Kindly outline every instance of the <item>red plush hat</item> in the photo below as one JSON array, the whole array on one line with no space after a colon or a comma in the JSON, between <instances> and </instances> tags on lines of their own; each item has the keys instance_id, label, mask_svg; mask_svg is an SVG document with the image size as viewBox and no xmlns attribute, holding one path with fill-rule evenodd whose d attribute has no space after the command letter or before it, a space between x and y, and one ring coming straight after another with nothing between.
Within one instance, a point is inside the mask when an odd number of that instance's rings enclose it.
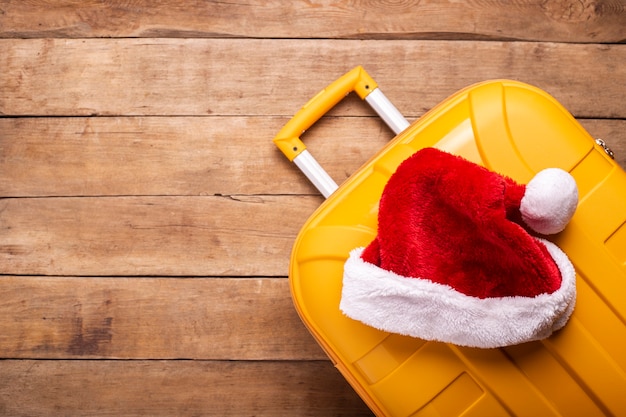
<instances>
[{"instance_id":1,"label":"red plush hat","mask_svg":"<svg viewBox=\"0 0 626 417\"><path fill-rule=\"evenodd\" d=\"M574 308L576 295L574 268L565 254L554 244L530 233L551 234L563 231L577 207L578 194L575 181L567 172L554 168L541 171L525 186L460 157L432 148L425 148L402 163L388 181L380 200L377 237L366 247L353 250L345 264L340 309L349 317L381 330L460 345L487 348L500 347L545 338L565 325Z\"/></svg>"}]
</instances>

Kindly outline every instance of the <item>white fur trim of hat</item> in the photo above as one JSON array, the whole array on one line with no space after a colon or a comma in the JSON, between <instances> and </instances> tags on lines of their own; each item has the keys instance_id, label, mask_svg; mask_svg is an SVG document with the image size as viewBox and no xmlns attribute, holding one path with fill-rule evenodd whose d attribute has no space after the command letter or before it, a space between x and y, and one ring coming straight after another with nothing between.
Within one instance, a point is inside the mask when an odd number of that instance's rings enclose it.
<instances>
[{"instance_id":1,"label":"white fur trim of hat","mask_svg":"<svg viewBox=\"0 0 626 417\"><path fill-rule=\"evenodd\" d=\"M576 297L575 270L566 255L555 245L545 239L535 238L544 244L555 261L562 275L562 285L556 292L530 297L513 296L509 297L478 298L461 293L448 286L423 279L401 276L364 261L361 257L364 248L353 249L345 265L340 308L345 315L380 330L432 340L444 341L463 346L486 348L493 348L546 338L565 325L573 311Z\"/></svg>"}]
</instances>

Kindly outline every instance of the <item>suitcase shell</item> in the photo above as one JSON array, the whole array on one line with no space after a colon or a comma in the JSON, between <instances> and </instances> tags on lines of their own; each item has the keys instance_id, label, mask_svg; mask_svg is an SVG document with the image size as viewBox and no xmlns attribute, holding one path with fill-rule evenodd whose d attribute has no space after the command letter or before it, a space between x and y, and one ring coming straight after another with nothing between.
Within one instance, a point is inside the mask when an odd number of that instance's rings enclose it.
<instances>
[{"instance_id":1,"label":"suitcase shell","mask_svg":"<svg viewBox=\"0 0 626 417\"><path fill-rule=\"evenodd\" d=\"M554 98L534 87L508 79L481 83L464 89L437 106L398 135L329 197L307 221L298 235L291 255L290 286L295 307L306 326L343 375L376 415L383 416L577 416L626 415L626 174L580 125ZM401 162L418 150L428 145L456 154L526 184L536 172L548 167L559 167L571 173L579 186L579 207L564 232L549 238L569 256L577 272L577 304L568 324L548 339L497 349L468 348L382 332L345 317L339 310L344 262L353 248L367 245L376 235L378 202L387 180Z\"/></svg>"}]
</instances>

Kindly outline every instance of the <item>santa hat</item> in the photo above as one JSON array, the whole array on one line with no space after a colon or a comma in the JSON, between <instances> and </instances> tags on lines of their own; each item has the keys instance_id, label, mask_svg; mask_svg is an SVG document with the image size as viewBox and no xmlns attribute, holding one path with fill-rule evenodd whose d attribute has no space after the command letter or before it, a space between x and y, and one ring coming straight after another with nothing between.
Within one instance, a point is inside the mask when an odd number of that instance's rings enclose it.
<instances>
[{"instance_id":1,"label":"santa hat","mask_svg":"<svg viewBox=\"0 0 626 417\"><path fill-rule=\"evenodd\" d=\"M429 147L418 152L402 163L388 181L380 200L377 237L366 247L354 249L345 264L340 309L349 317L381 330L460 345L487 348L500 347L545 338L565 325L574 308L576 295L574 268L565 254L554 244L533 234L554 234L563 230L577 207L578 194L575 180L566 172L554 167L541 171L525 186L457 156Z\"/></svg>"}]
</instances>

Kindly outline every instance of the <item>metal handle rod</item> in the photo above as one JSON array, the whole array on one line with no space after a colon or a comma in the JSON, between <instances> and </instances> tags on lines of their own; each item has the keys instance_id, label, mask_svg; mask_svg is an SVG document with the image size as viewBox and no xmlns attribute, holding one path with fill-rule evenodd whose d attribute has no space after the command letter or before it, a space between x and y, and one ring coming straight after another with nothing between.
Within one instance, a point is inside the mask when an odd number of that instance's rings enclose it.
<instances>
[{"instance_id":1,"label":"metal handle rod","mask_svg":"<svg viewBox=\"0 0 626 417\"><path fill-rule=\"evenodd\" d=\"M396 135L405 130L409 125L408 121L388 99L378 87L368 95L365 100L376 112Z\"/></svg>"}]
</instances>

